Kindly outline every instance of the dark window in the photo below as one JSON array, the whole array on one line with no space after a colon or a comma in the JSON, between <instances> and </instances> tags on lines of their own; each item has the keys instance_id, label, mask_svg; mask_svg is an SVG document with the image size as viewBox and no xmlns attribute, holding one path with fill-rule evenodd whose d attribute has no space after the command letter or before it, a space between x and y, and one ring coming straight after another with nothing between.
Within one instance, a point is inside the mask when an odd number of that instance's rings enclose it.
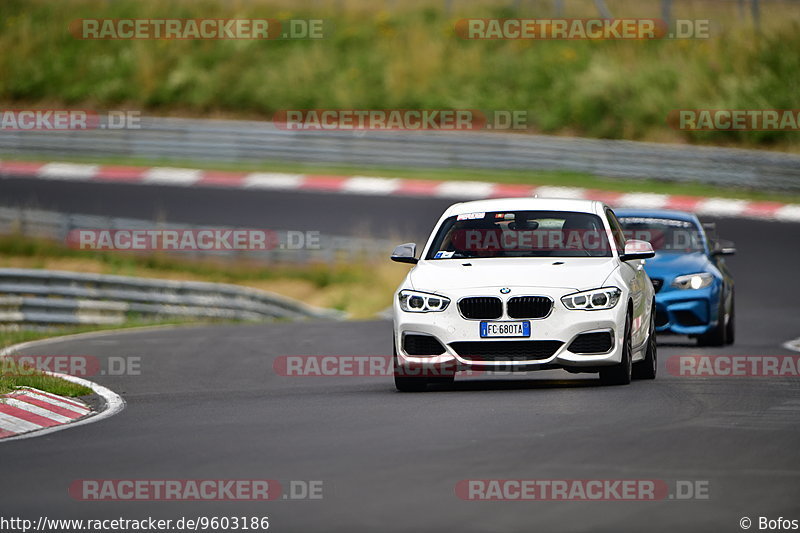
<instances>
[{"instance_id":1,"label":"dark window","mask_svg":"<svg viewBox=\"0 0 800 533\"><path fill-rule=\"evenodd\" d=\"M554 211L496 211L471 213L450 217L441 224L426 255L426 259L448 259L514 257L608 257L612 256L607 234L601 218L591 213Z\"/></svg>"}]
</instances>

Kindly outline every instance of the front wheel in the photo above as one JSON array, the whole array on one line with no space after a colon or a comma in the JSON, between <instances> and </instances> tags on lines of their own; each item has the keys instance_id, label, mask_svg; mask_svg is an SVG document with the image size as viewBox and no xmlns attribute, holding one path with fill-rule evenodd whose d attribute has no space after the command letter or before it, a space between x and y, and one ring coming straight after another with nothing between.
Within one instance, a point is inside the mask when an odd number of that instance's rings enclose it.
<instances>
[{"instance_id":1,"label":"front wheel","mask_svg":"<svg viewBox=\"0 0 800 533\"><path fill-rule=\"evenodd\" d=\"M624 335L622 359L619 364L606 368L600 370L600 380L603 385L626 385L631 382L632 374L632 351L631 328L632 319L630 312L626 316Z\"/></svg>"},{"instance_id":2,"label":"front wheel","mask_svg":"<svg viewBox=\"0 0 800 533\"><path fill-rule=\"evenodd\" d=\"M657 346L655 326L655 302L653 304L650 321L646 354L644 360L638 362L633 365L633 377L636 379L655 379L657 371Z\"/></svg>"},{"instance_id":3,"label":"front wheel","mask_svg":"<svg viewBox=\"0 0 800 533\"><path fill-rule=\"evenodd\" d=\"M396 389L401 392L422 392L426 390L427 386L427 379L418 377L402 377L395 374L394 378Z\"/></svg>"},{"instance_id":4,"label":"front wheel","mask_svg":"<svg viewBox=\"0 0 800 533\"><path fill-rule=\"evenodd\" d=\"M732 295L731 304L731 308L727 326L726 327L726 343L730 345L734 344L735 340L735 297L736 296Z\"/></svg>"},{"instance_id":5,"label":"front wheel","mask_svg":"<svg viewBox=\"0 0 800 533\"><path fill-rule=\"evenodd\" d=\"M411 376L405 375L403 370L398 363L396 345L393 348L393 370L395 386L398 391L403 392L421 392L426 390L429 379L419 376Z\"/></svg>"}]
</instances>

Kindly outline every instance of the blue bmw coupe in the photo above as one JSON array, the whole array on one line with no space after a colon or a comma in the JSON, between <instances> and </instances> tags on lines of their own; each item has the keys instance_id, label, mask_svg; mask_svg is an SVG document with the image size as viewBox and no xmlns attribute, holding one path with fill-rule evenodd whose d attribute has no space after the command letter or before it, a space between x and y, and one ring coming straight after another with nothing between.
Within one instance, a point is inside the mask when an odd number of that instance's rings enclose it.
<instances>
[{"instance_id":1,"label":"blue bmw coupe","mask_svg":"<svg viewBox=\"0 0 800 533\"><path fill-rule=\"evenodd\" d=\"M656 252L655 257L646 261L645 269L651 279L656 291L656 326L658 332L686 335L697 339L699 345L720 346L733 343L735 335L734 281L725 263L724 256L735 254L733 243L717 240L713 224L702 224L694 214L679 211L619 209L615 211L628 239L638 239L650 242Z\"/></svg>"}]
</instances>

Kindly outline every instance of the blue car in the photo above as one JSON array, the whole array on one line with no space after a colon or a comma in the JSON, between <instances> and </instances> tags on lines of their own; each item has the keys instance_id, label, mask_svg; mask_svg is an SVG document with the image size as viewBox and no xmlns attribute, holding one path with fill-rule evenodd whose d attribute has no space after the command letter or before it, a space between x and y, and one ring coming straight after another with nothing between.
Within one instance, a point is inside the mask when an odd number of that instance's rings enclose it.
<instances>
[{"instance_id":1,"label":"blue car","mask_svg":"<svg viewBox=\"0 0 800 533\"><path fill-rule=\"evenodd\" d=\"M735 336L734 280L726 266L724 256L736 253L733 244L717 240L711 224L702 224L694 214L676 211L620 209L615 211L628 239L638 239L650 242L656 252L655 257L646 261L645 270L651 279L656 291L656 328L658 332L685 335L696 338L700 346L720 346L733 343Z\"/></svg>"}]
</instances>

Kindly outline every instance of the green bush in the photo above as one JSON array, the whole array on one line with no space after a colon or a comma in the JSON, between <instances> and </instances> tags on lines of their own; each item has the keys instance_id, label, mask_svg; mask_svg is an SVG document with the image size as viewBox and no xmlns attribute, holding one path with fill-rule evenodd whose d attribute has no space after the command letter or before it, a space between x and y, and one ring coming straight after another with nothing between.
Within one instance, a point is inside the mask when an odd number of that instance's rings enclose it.
<instances>
[{"instance_id":1,"label":"green bush","mask_svg":"<svg viewBox=\"0 0 800 533\"><path fill-rule=\"evenodd\" d=\"M668 41L464 41L454 35L454 18L441 13L443 2L387 13L382 2L373 2L378 7L334 11L321 3L322 11L312 11L300 3L231 2L131 0L79 0L56 2L37 0L3 0L0 7L0 101L7 107L27 105L138 109L150 113L269 118L276 110L302 108L421 108L528 109L532 129L550 133L566 133L605 138L681 140L729 144L798 146L797 132L708 132L701 134L675 131L665 122L669 110L691 108L794 108L800 85L800 24L795 16L773 16L759 35L743 22L718 24L711 39ZM326 39L295 41L170 41L166 40L98 41L76 39L68 32L69 21L81 18L129 18L325 18L331 33ZM474 16L514 16L511 10L478 5Z\"/></svg>"}]
</instances>

